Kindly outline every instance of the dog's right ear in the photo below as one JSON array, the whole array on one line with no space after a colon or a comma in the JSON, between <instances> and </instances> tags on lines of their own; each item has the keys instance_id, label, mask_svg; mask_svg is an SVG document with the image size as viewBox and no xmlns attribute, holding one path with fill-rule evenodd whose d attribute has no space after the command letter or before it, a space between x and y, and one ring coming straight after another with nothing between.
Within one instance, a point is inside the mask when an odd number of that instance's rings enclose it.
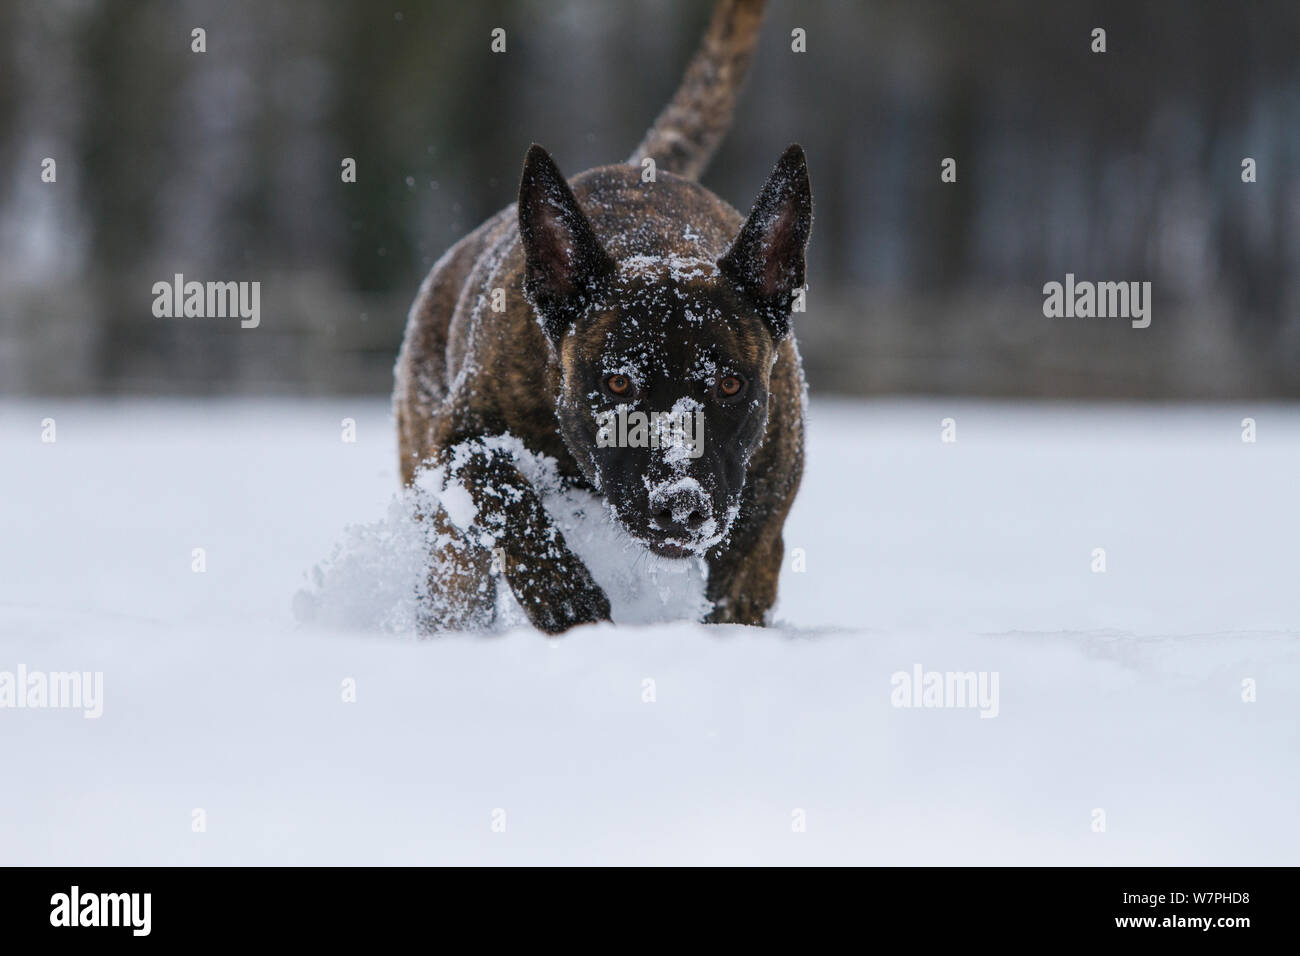
<instances>
[{"instance_id":1,"label":"dog's right ear","mask_svg":"<svg viewBox=\"0 0 1300 956\"><path fill-rule=\"evenodd\" d=\"M519 228L526 261L524 294L535 307L544 329L556 344L580 313L597 283L615 269L614 263L601 245L564 178L551 157L542 147L534 144L529 150L525 161L518 201Z\"/></svg>"}]
</instances>

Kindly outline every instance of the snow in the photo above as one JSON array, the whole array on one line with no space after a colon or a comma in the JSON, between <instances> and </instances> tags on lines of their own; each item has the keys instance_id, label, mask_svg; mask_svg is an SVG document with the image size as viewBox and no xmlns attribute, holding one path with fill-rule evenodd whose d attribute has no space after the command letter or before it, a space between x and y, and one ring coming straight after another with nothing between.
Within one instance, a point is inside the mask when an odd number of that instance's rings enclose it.
<instances>
[{"instance_id":1,"label":"snow","mask_svg":"<svg viewBox=\"0 0 1300 956\"><path fill-rule=\"evenodd\" d=\"M477 510L466 487L446 477L445 468L427 468L416 475L414 492L400 498L380 522L348 530L346 542L314 570L309 588L299 593L295 605L299 621L393 632L411 631L419 599L428 600L423 559L429 550L426 536L417 529L416 515L432 513L440 505L457 528L472 533ZM611 620L617 624L648 624L702 619L708 610L704 591L707 578L702 559L675 560L658 557L638 542L612 517L612 507L595 495L563 485L554 459L530 451L516 436L504 435L457 446L452 455L454 465L472 450L506 451L540 497L569 548L584 562L611 602ZM527 618L503 581L498 588L496 631L527 624ZM362 575L376 577L375 587L358 585L358 566ZM478 542L490 550L498 541L485 533ZM369 599L376 588L385 598L380 603Z\"/></svg>"},{"instance_id":2,"label":"snow","mask_svg":"<svg viewBox=\"0 0 1300 956\"><path fill-rule=\"evenodd\" d=\"M625 257L619 260L618 267L621 277L635 277L643 282L647 279L662 280L665 276L675 283L685 283L695 279L706 279L718 276L720 272L715 259L706 257L684 256L679 254L653 255L643 253ZM700 236L688 234L683 238L698 240Z\"/></svg>"},{"instance_id":3,"label":"snow","mask_svg":"<svg viewBox=\"0 0 1300 956\"><path fill-rule=\"evenodd\" d=\"M440 491L439 499L442 505L446 510L450 519L457 528L464 529L471 527L478 513L477 509L468 490L462 485L452 483L446 486Z\"/></svg>"},{"instance_id":4,"label":"snow","mask_svg":"<svg viewBox=\"0 0 1300 956\"><path fill-rule=\"evenodd\" d=\"M1300 409L1285 406L1093 407L966 402L832 402L813 398L805 483L789 520L777 626L766 630L679 623L596 626L551 641L524 627L499 636L412 640L408 613L416 537L394 497L396 455L387 401L0 402L4 474L0 504L0 670L103 672L102 717L87 720L79 709L0 709L0 864L437 863L866 863L1297 864L1300 854L1295 811L1300 760L1300 507ZM977 673L999 692L995 718L974 707L893 706L898 674ZM1244 417L1258 422L1258 442L1240 441ZM957 442L941 442L941 419L956 420ZM341 419L356 419L357 442L342 442ZM57 421L57 442L41 443L44 418ZM1105 548L1106 572L1093 573L1095 548ZM206 813L206 832L192 831L194 810ZM593 571L607 588L616 569Z\"/></svg>"}]
</instances>

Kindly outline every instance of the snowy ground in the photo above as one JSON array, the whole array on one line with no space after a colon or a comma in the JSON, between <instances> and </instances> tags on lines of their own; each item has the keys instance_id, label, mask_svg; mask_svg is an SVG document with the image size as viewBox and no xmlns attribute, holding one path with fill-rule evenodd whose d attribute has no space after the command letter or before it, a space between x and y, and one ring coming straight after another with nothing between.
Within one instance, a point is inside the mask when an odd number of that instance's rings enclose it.
<instances>
[{"instance_id":1,"label":"snowy ground","mask_svg":"<svg viewBox=\"0 0 1300 956\"><path fill-rule=\"evenodd\" d=\"M385 515L395 487L392 431L385 402L0 402L0 670L103 672L103 717L85 720L78 710L0 709L0 863L1082 863L1087 864L1300 863L1300 503L1300 409L1268 406L1126 407L1019 406L968 402L814 403L805 486L787 527L787 551L803 548L807 571L785 570L778 626L767 631L679 624L592 627L551 642L531 631L420 642L372 628L403 601L399 531ZM923 670L997 673L997 717L968 708L894 708L892 674ZM299 623L294 598L322 564L314 598L298 598L316 623ZM940 442L940 419L956 419L957 442ZM1257 420L1258 442L1241 442L1241 419ZM341 442L341 419L356 419L357 442ZM55 419L57 442L41 443L44 418ZM193 572L193 548L205 549L206 572ZM1106 572L1092 572L1095 548L1105 548ZM355 681L356 703L342 702L344 680ZM1244 680L1255 680L1255 702L1242 701ZM205 811L206 831L193 832L194 810Z\"/></svg>"}]
</instances>

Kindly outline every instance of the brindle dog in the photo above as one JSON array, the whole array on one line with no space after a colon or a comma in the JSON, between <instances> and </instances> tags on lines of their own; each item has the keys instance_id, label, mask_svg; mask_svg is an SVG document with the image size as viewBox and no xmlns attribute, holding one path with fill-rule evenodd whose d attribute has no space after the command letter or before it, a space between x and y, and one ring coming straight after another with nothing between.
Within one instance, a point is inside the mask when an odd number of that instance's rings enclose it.
<instances>
[{"instance_id":1,"label":"brindle dog","mask_svg":"<svg viewBox=\"0 0 1300 956\"><path fill-rule=\"evenodd\" d=\"M502 211L453 247L430 271L413 306L396 370L395 401L402 479L409 486L423 467L440 467L445 480L466 491L471 507L426 514L435 529L427 629L470 628L490 624L496 601L492 549L505 557L499 570L531 622L548 634L610 618L609 601L553 522L502 435L555 460L564 479L602 495L623 527L652 551L668 557L705 556L710 621L761 625L775 600L783 552L782 527L800 482L803 458L803 375L790 324L793 301L804 290L805 251L811 227L811 195L804 154L796 144L783 153L747 219L695 181L724 132L757 37L762 0L721 0L680 89L628 163L592 169L567 182L548 154L536 144L527 153L517 205ZM602 432L603 412L668 412L703 421L703 442L686 455L680 442L616 448Z\"/></svg>"}]
</instances>

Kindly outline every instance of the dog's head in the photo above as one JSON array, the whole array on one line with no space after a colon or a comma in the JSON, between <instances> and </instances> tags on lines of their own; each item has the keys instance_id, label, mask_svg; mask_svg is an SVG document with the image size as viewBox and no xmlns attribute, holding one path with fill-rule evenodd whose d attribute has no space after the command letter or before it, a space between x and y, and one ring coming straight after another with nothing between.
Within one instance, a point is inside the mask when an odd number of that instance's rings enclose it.
<instances>
[{"instance_id":1,"label":"dog's head","mask_svg":"<svg viewBox=\"0 0 1300 956\"><path fill-rule=\"evenodd\" d=\"M780 159L727 252L716 260L678 255L612 257L601 244L561 173L545 151L535 145L527 155L519 201L519 225L526 263L524 290L557 356L563 376L557 411L563 438L588 479L601 491L624 528L659 554L674 557L703 553L724 539L738 513L750 458L761 443L767 425L769 381L780 341L788 334L793 295L804 287L805 251L811 227L811 193L803 150L792 145Z\"/></svg>"}]
</instances>

